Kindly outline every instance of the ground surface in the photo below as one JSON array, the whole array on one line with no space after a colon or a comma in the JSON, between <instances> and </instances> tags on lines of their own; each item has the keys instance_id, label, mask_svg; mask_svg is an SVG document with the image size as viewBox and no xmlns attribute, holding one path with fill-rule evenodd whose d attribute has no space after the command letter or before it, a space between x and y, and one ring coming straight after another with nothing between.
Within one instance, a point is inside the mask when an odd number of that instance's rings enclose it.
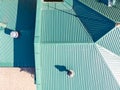
<instances>
[{"instance_id":1,"label":"ground surface","mask_svg":"<svg viewBox=\"0 0 120 90\"><path fill-rule=\"evenodd\" d=\"M0 68L0 90L36 90L36 88L34 82L34 69L28 68Z\"/></svg>"}]
</instances>

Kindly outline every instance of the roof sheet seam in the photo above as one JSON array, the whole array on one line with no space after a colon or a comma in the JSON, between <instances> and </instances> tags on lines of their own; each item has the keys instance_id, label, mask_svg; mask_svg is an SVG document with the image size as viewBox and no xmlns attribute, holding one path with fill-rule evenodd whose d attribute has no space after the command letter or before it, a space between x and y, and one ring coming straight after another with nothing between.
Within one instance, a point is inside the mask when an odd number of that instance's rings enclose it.
<instances>
[{"instance_id":1,"label":"roof sheet seam","mask_svg":"<svg viewBox=\"0 0 120 90\"><path fill-rule=\"evenodd\" d=\"M93 42L94 42L92 38L92 36L88 31L87 33L87 29L85 25L81 23L84 27L86 29L84 31L89 35L92 41ZM78 17L75 18L78 18L78 21L81 22L83 21L80 21Z\"/></svg>"},{"instance_id":2,"label":"roof sheet seam","mask_svg":"<svg viewBox=\"0 0 120 90\"><path fill-rule=\"evenodd\" d=\"M109 31L109 32L104 35L99 39L95 42L96 44L105 37L107 37L105 36L112 32L117 28L115 26L114 28Z\"/></svg>"}]
</instances>

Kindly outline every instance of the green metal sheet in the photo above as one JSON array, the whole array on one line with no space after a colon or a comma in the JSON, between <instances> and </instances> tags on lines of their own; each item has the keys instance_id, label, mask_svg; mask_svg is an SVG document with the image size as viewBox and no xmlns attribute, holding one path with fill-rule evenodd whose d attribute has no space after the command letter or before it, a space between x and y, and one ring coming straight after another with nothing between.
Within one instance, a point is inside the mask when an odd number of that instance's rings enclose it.
<instances>
[{"instance_id":1,"label":"green metal sheet","mask_svg":"<svg viewBox=\"0 0 120 90\"><path fill-rule=\"evenodd\" d=\"M8 27L3 30L0 30L0 62L0 66L7 66L24 67L34 67L34 38L35 24L36 6L36 0L0 0L0 23L5 23L7 26ZM19 38L15 39L14 40L11 36L10 38L10 32L12 31L15 30L19 32Z\"/></svg>"},{"instance_id":2,"label":"green metal sheet","mask_svg":"<svg viewBox=\"0 0 120 90\"><path fill-rule=\"evenodd\" d=\"M35 38L37 35L37 37L40 36L41 31L40 26L41 28L41 12L42 2L41 4L42 1L41 0L37 0L36 13L36 18L35 31ZM34 39L36 42L36 38Z\"/></svg>"},{"instance_id":3,"label":"green metal sheet","mask_svg":"<svg viewBox=\"0 0 120 90\"><path fill-rule=\"evenodd\" d=\"M107 87L107 90L118 90L120 89L116 81L111 73L109 69L105 63L101 55L96 48L97 47L93 44L53 44L38 44L40 45L40 49L41 54L39 54L40 59L35 59L37 60L36 63L39 63L40 70L41 71L36 73L37 77L41 77L42 78L38 78L37 82L39 87L37 90L77 90L78 90L79 87L82 90L106 90ZM72 78L70 78L68 77L66 72L60 72L56 67L55 69L55 65L62 65L66 67L67 69L71 69L74 70L75 74L76 75Z\"/></svg>"},{"instance_id":4,"label":"green metal sheet","mask_svg":"<svg viewBox=\"0 0 120 90\"><path fill-rule=\"evenodd\" d=\"M103 47L101 47L101 46L97 44L98 45L96 45L98 49L103 57L106 64L112 73L119 85L120 87L120 77L119 79L120 75L120 69L119 71L120 67L120 56L117 55L108 50Z\"/></svg>"},{"instance_id":5,"label":"green metal sheet","mask_svg":"<svg viewBox=\"0 0 120 90\"><path fill-rule=\"evenodd\" d=\"M35 53L35 60L36 74L36 78L37 90L66 90L78 90L79 88L82 90L106 90L107 87L107 90L119 90L120 88L116 80L112 74L103 57L97 48L91 37L87 31L83 24L78 17L76 17L78 13L77 14L74 10L66 7L65 9L61 4L57 3L44 3L40 1L42 0L38 0L37 7L36 24L36 28L34 41ZM61 72L54 66L56 65L61 65L66 67L67 69L71 69L75 71L75 75L72 79L67 76L67 72ZM72 7L72 5L66 4Z\"/></svg>"},{"instance_id":6,"label":"green metal sheet","mask_svg":"<svg viewBox=\"0 0 120 90\"><path fill-rule=\"evenodd\" d=\"M120 49L119 51L120 47L120 28L115 28L113 29L107 34L99 40L97 41L97 45L98 44L103 47L107 49L120 56Z\"/></svg>"},{"instance_id":7,"label":"green metal sheet","mask_svg":"<svg viewBox=\"0 0 120 90\"><path fill-rule=\"evenodd\" d=\"M33 67L35 66L34 61L34 39L35 25L36 9L36 0L19 0L18 3L17 17L16 22L17 20L16 25L16 31L18 31L20 36L18 37L20 38L14 39L14 66L17 67Z\"/></svg>"},{"instance_id":8,"label":"green metal sheet","mask_svg":"<svg viewBox=\"0 0 120 90\"><path fill-rule=\"evenodd\" d=\"M35 35L38 36L37 34L39 34L40 37L41 35L41 42L44 43L77 43L81 43L92 42L92 38L94 42L95 41L96 41L100 38L115 26L115 23L102 15L99 13L86 6L79 2L74 0L73 3L74 8L70 10L65 9L61 10L57 8L52 9L47 9L44 7L42 7L47 5L46 4L50 4L48 3L46 3L41 6L38 3L39 9L37 10L41 10L41 12L39 11L37 13L37 19L36 19L40 26L36 26L36 28L38 28ZM50 7L51 8L52 4L50 2L51 6L49 5L47 6ZM40 30L42 31L37 31ZM41 9L39 8L41 7ZM39 29L40 28L42 29Z\"/></svg>"},{"instance_id":9,"label":"green metal sheet","mask_svg":"<svg viewBox=\"0 0 120 90\"><path fill-rule=\"evenodd\" d=\"M14 45L13 38L12 39L9 35L5 34L4 30L0 30L0 66L13 66L14 55L13 57L14 54L13 49Z\"/></svg>"},{"instance_id":10,"label":"green metal sheet","mask_svg":"<svg viewBox=\"0 0 120 90\"><path fill-rule=\"evenodd\" d=\"M103 3L98 2L98 0L78 0L81 2L93 9L98 12L112 20L116 22L120 22L120 1L118 0L117 1L116 5L112 7L109 7Z\"/></svg>"},{"instance_id":11,"label":"green metal sheet","mask_svg":"<svg viewBox=\"0 0 120 90\"><path fill-rule=\"evenodd\" d=\"M41 85L37 85L37 89L41 90Z\"/></svg>"},{"instance_id":12,"label":"green metal sheet","mask_svg":"<svg viewBox=\"0 0 120 90\"><path fill-rule=\"evenodd\" d=\"M111 20L102 15L89 7L85 5L77 0L74 0L73 3L73 7L74 5L73 9L76 13L76 18L77 16L82 23L86 29L86 30L91 36L94 42L96 42L98 40L107 33L113 28L115 27L115 22L114 22Z\"/></svg>"},{"instance_id":13,"label":"green metal sheet","mask_svg":"<svg viewBox=\"0 0 120 90\"><path fill-rule=\"evenodd\" d=\"M13 50L14 46L14 42L13 38L11 38L5 30L6 29L2 29L1 31L0 29L0 66L5 66L3 67L8 66L13 66L14 64L14 52ZM0 0L0 23L4 23L8 26L6 27L13 30L15 30L16 24L17 12L18 0Z\"/></svg>"},{"instance_id":14,"label":"green metal sheet","mask_svg":"<svg viewBox=\"0 0 120 90\"><path fill-rule=\"evenodd\" d=\"M18 4L18 0L1 0L0 3L0 22L5 23L7 24L7 28L14 30L15 30L16 24L17 14Z\"/></svg>"},{"instance_id":15,"label":"green metal sheet","mask_svg":"<svg viewBox=\"0 0 120 90\"><path fill-rule=\"evenodd\" d=\"M69 11L65 10L67 11L51 10L46 10L41 12L42 13L41 18L42 16L41 22L42 26L41 27L41 42L44 43L89 43L93 42L91 37L89 35L84 27L77 17L75 17L72 11Z\"/></svg>"}]
</instances>

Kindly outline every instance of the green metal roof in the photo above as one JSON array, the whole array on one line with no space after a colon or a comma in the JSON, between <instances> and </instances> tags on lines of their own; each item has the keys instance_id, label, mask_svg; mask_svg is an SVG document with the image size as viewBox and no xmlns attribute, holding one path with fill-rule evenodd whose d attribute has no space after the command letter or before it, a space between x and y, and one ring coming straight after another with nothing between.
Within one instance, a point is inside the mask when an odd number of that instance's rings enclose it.
<instances>
[{"instance_id":1,"label":"green metal roof","mask_svg":"<svg viewBox=\"0 0 120 90\"><path fill-rule=\"evenodd\" d=\"M119 90L120 88L116 79L111 72L111 70L107 64L106 63L100 51L96 45L94 41L101 40L102 40L103 36L106 37L114 26L114 19L112 22L109 18L108 20L109 17L103 15L93 9L90 8L84 4L79 1L75 0L67 0L63 3L45 3L40 0L38 0L37 7L36 24L35 39L34 43L35 51L35 57L36 75L36 79L37 89L40 90L49 90L47 89L56 90L78 90L79 87L82 90L107 90ZM55 66L55 65L59 65L64 66L68 69L71 69L75 71L75 77L71 78L68 77L66 72L60 72ZM101 26L105 27L102 31L100 31ZM70 4L65 2L67 2L67 1L71 2ZM93 40L98 36L97 40ZM110 28L107 31L106 28ZM102 32L104 29L106 31ZM106 24L105 22L101 21L106 21ZM94 21L97 20L99 21Z\"/></svg>"},{"instance_id":2,"label":"green metal roof","mask_svg":"<svg viewBox=\"0 0 120 90\"><path fill-rule=\"evenodd\" d=\"M0 29L0 66L13 66L14 64L14 50L13 52L14 44L14 39L9 36L9 35L5 33L5 29ZM12 1L8 0L4 0L0 1L0 24L1 22L7 24L7 28L14 30L15 30L16 22L17 14L16 16L17 12L18 0L10 0Z\"/></svg>"},{"instance_id":3,"label":"green metal roof","mask_svg":"<svg viewBox=\"0 0 120 90\"><path fill-rule=\"evenodd\" d=\"M97 12L89 7L80 2L76 0L74 0L73 3L73 9L76 13L76 17L78 17L80 21L81 21L83 25L86 29L87 32L89 33L93 40L95 42L105 35L106 34L113 28L115 27L115 22L112 21L106 17Z\"/></svg>"},{"instance_id":4,"label":"green metal roof","mask_svg":"<svg viewBox=\"0 0 120 90\"><path fill-rule=\"evenodd\" d=\"M73 3L73 8L71 9L64 9L62 10L56 7L51 7L51 4L53 3L47 3L50 5L46 6L50 8L43 7L47 5L45 4L44 6L44 3L37 6L40 6L38 7L40 11L37 12L37 22L39 22L39 25L36 25L37 30L35 36L40 36L40 42L45 43L83 43L90 42L94 41L94 42L101 38L104 35L108 32L115 26L115 22L114 22L97 12L88 7L83 4L79 2L74 0ZM39 27L41 27L41 31L39 31ZM41 6L41 11L40 9Z\"/></svg>"},{"instance_id":5,"label":"green metal roof","mask_svg":"<svg viewBox=\"0 0 120 90\"><path fill-rule=\"evenodd\" d=\"M34 34L35 24L36 6L36 0L0 0L0 23L3 23L7 25L7 28L4 29L0 29L0 66L5 66L14 67L12 66L19 67L33 67L34 65ZM15 30L19 32L20 37L16 39L14 39L11 37L10 36L10 32L12 31Z\"/></svg>"},{"instance_id":6,"label":"green metal roof","mask_svg":"<svg viewBox=\"0 0 120 90\"><path fill-rule=\"evenodd\" d=\"M95 45L95 44L54 44L38 44L38 45L40 48L36 51L40 51L40 53L36 52L34 53L38 53L36 55L36 65L37 69L36 70L37 74L36 78L40 80L37 80L36 84L42 86L37 90L49 90L47 89L54 90L77 90L78 90L79 87L82 90L106 90L106 88L109 90L118 90L120 89L118 85L111 72L105 63L104 60L101 55L98 51ZM62 65L66 67L67 69L71 69L74 70L75 74L76 75L72 78L70 78L68 77L66 72L61 72L55 68L55 65Z\"/></svg>"},{"instance_id":7,"label":"green metal roof","mask_svg":"<svg viewBox=\"0 0 120 90\"><path fill-rule=\"evenodd\" d=\"M0 22L2 22L6 24L7 24L7 28L14 30L15 30L16 24L17 20L16 22L17 16L18 2L18 0L3 0L1 1L0 2Z\"/></svg>"},{"instance_id":8,"label":"green metal roof","mask_svg":"<svg viewBox=\"0 0 120 90\"><path fill-rule=\"evenodd\" d=\"M120 70L119 72L120 66L120 56L119 56L105 48L97 44L96 45L97 47L104 59L104 61L108 67L111 71L112 74L115 78L119 85L120 85L120 81L119 74Z\"/></svg>"},{"instance_id":9,"label":"green metal roof","mask_svg":"<svg viewBox=\"0 0 120 90\"><path fill-rule=\"evenodd\" d=\"M116 5L112 7L108 7L106 4L98 2L98 0L78 0L81 2L93 9L98 12L112 20L116 22L120 22L120 1L119 0L115 0L117 1Z\"/></svg>"},{"instance_id":10,"label":"green metal roof","mask_svg":"<svg viewBox=\"0 0 120 90\"><path fill-rule=\"evenodd\" d=\"M105 48L120 56L120 49L119 51L120 47L120 28L117 28L117 27L113 29L103 37L99 40L96 42L96 43Z\"/></svg>"},{"instance_id":11,"label":"green metal roof","mask_svg":"<svg viewBox=\"0 0 120 90\"><path fill-rule=\"evenodd\" d=\"M11 36L5 34L4 31L5 30L0 30L0 66L13 66L14 62L13 61L14 56L12 55L14 54L13 50L13 46L14 42L13 44L13 39L9 37Z\"/></svg>"},{"instance_id":12,"label":"green metal roof","mask_svg":"<svg viewBox=\"0 0 120 90\"><path fill-rule=\"evenodd\" d=\"M42 11L42 13L41 18L42 16L41 23L42 23L41 30L41 42L44 43L89 43L93 42L92 39L82 24L79 20L79 19L74 16L75 15L70 15L75 12L71 11L72 10L65 10L65 12L64 12L57 10L44 10L46 11Z\"/></svg>"}]
</instances>

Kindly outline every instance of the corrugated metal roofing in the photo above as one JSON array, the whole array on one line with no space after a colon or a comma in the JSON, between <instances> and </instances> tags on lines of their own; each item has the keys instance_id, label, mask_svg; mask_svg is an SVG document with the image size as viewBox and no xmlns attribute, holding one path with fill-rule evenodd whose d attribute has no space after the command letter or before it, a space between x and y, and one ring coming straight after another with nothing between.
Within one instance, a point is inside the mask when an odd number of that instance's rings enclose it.
<instances>
[{"instance_id":1,"label":"corrugated metal roofing","mask_svg":"<svg viewBox=\"0 0 120 90\"><path fill-rule=\"evenodd\" d=\"M85 27L87 31L91 36L93 40L93 41L97 41L99 39L104 35L110 31L111 29L115 27L115 23L109 19L97 12L87 6L80 2L76 0L74 0L73 3L74 8L73 9L76 13L76 15Z\"/></svg>"},{"instance_id":2,"label":"corrugated metal roofing","mask_svg":"<svg viewBox=\"0 0 120 90\"><path fill-rule=\"evenodd\" d=\"M50 4L48 9L44 8L46 9L43 8L44 4L41 6L42 11L37 13L39 14L40 17L37 18L40 19L41 16L41 22L39 21L39 22L41 26L36 26L38 27L36 28L41 27L41 31L38 31L39 29L35 32L37 32L36 35L40 33L41 38L41 42L48 43L62 43L60 42L69 43L81 43L92 42L92 40L93 38L93 41L97 41L99 39L108 32L115 26L115 23L107 18L105 17L93 10L79 2L74 0L73 3L74 8L71 10L64 9L66 10L61 10L56 7L56 8L51 7L51 5ZM91 36L91 37L87 34L89 33ZM40 10L39 8L38 10ZM51 8L53 9L50 9ZM91 38L92 36L92 39Z\"/></svg>"},{"instance_id":3,"label":"corrugated metal roofing","mask_svg":"<svg viewBox=\"0 0 120 90\"><path fill-rule=\"evenodd\" d=\"M78 0L81 2L93 9L98 12L102 14L112 20L116 22L120 22L120 1L118 0L117 1L116 5L113 7L109 7L106 5L97 1L98 0Z\"/></svg>"},{"instance_id":4,"label":"corrugated metal roofing","mask_svg":"<svg viewBox=\"0 0 120 90\"><path fill-rule=\"evenodd\" d=\"M42 16L41 23L42 23L41 30L41 42L44 43L89 43L93 42L91 37L89 35L84 27L77 17L74 16L76 15L71 13L73 13L70 9L69 11L65 10L67 11L51 10L44 10L46 11L42 11L42 13L41 18Z\"/></svg>"},{"instance_id":5,"label":"corrugated metal roofing","mask_svg":"<svg viewBox=\"0 0 120 90\"><path fill-rule=\"evenodd\" d=\"M14 43L12 38L10 38L10 36L6 34L5 34L4 30L0 30L0 66L13 66L14 63L13 62L14 57L13 46Z\"/></svg>"},{"instance_id":6,"label":"corrugated metal roofing","mask_svg":"<svg viewBox=\"0 0 120 90\"><path fill-rule=\"evenodd\" d=\"M99 40L97 41L97 45L98 44L103 47L107 49L120 56L120 49L119 51L120 47L120 28L115 28L113 29L103 37Z\"/></svg>"},{"instance_id":7,"label":"corrugated metal roofing","mask_svg":"<svg viewBox=\"0 0 120 90\"><path fill-rule=\"evenodd\" d=\"M14 40L14 66L19 67L17 66L22 67L32 67L36 66L34 64L34 39L35 25L36 9L36 0L18 0L18 5L16 25L16 31L18 31L20 35L19 38L15 39Z\"/></svg>"},{"instance_id":8,"label":"corrugated metal roofing","mask_svg":"<svg viewBox=\"0 0 120 90\"><path fill-rule=\"evenodd\" d=\"M0 3L0 22L5 23L7 24L7 28L15 30L16 24L17 14L18 4L18 0L1 0Z\"/></svg>"},{"instance_id":9,"label":"corrugated metal roofing","mask_svg":"<svg viewBox=\"0 0 120 90\"><path fill-rule=\"evenodd\" d=\"M35 58L37 59L36 64L37 66L40 65L36 70L38 70L41 72L37 73L37 77L39 77L37 83L38 84L41 86L41 89L37 89L40 90L79 90L77 89L84 90L106 90L107 87L107 90L118 90L120 89L117 83L112 75L110 71L106 65L101 55L96 48L97 47L93 44L53 44L39 44L40 50L39 58ZM66 67L67 69L71 69L74 70L75 74L76 75L72 78L70 78L68 77L66 72L60 72L56 67L55 69L55 65L62 65Z\"/></svg>"},{"instance_id":10,"label":"corrugated metal roofing","mask_svg":"<svg viewBox=\"0 0 120 90\"><path fill-rule=\"evenodd\" d=\"M14 64L14 51L13 53L14 42L13 38L11 38L7 33L6 34L4 29L1 30L0 28L0 66L13 66ZM1 0L0 3L0 23L4 23L7 24L7 28L14 30L15 30L16 25L17 11L18 0Z\"/></svg>"},{"instance_id":11,"label":"corrugated metal roofing","mask_svg":"<svg viewBox=\"0 0 120 90\"><path fill-rule=\"evenodd\" d=\"M105 62L104 59L101 54L92 40L92 39L86 29L90 30L89 29L88 26L95 28L96 28L96 23L98 28L98 30L102 26L107 25L111 28L105 32L101 36L101 37L97 38L97 40L99 39L108 32L113 28L113 24L115 24L114 22L94 11L96 13L93 13L93 10L89 9L90 10L84 8L86 7L80 7L77 3L76 5L74 1L79 2L75 0L73 0L73 3L74 8L72 8L72 5L68 8L63 7L61 4L57 3L58 4L52 3L43 3L39 0L37 4L37 10L35 38L34 44L35 48L36 78L37 89L40 90L49 90L47 89L56 90L79 90L77 89L86 90L107 90L119 90L120 88L117 82ZM60 65L64 66L68 69L71 69L75 71L75 77L71 78L68 78L66 72L61 72L54 66L56 65ZM83 16L90 17L94 17L90 20L83 18L87 21L85 23L81 22L81 18L76 15L80 15L83 14ZM93 23L92 22L94 18L98 18L101 22ZM96 34L92 32L93 35L99 35L99 33L103 33L104 32L98 31L100 32L96 31L97 34ZM77 7L78 12L74 11ZM89 24L85 27L84 23ZM87 13L83 11L88 10ZM90 16L86 14L89 12ZM57 6L61 6L63 8L61 8ZM102 23L103 24L98 24L98 23ZM111 24L107 23L110 22ZM82 8L82 10L78 10L81 9ZM111 26L108 25L112 25L112 27ZM72 9L69 8L71 7ZM103 23L106 22L105 24Z\"/></svg>"},{"instance_id":12,"label":"corrugated metal roofing","mask_svg":"<svg viewBox=\"0 0 120 90\"><path fill-rule=\"evenodd\" d=\"M0 47L0 66L12 66L29 67L33 67L34 65L34 34L35 24L36 6L36 0L0 0L0 23L5 23L7 26L8 27L4 30L0 30ZM10 36L10 32L12 31L15 30L19 32L19 38L15 39L11 38Z\"/></svg>"},{"instance_id":13,"label":"corrugated metal roofing","mask_svg":"<svg viewBox=\"0 0 120 90\"><path fill-rule=\"evenodd\" d=\"M97 44L97 48L98 48L100 52L103 57L106 64L111 71L112 73L119 85L120 87L120 56L117 55L102 47L98 45Z\"/></svg>"}]
</instances>

